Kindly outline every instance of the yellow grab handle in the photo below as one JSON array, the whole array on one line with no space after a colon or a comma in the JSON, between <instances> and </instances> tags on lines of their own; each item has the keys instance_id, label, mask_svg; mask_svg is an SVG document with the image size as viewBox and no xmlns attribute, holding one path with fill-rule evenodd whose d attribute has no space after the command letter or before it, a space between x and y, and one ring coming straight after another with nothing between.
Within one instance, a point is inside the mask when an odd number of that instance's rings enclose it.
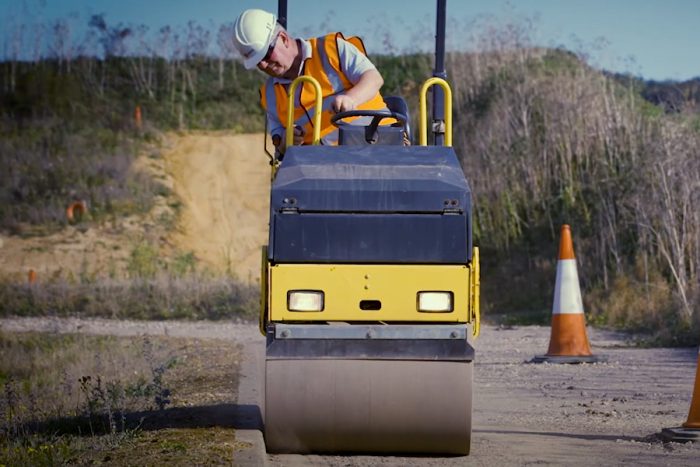
<instances>
[{"instance_id":1,"label":"yellow grab handle","mask_svg":"<svg viewBox=\"0 0 700 467\"><path fill-rule=\"evenodd\" d=\"M260 302L259 325L259 329L262 335L266 336L266 329L269 313L269 274L268 251L268 246L263 244L261 254L262 258L260 284Z\"/></svg>"},{"instance_id":2,"label":"yellow grab handle","mask_svg":"<svg viewBox=\"0 0 700 467\"><path fill-rule=\"evenodd\" d=\"M470 271L470 308L471 314L470 321L472 321L472 331L474 338L478 337L480 333L480 275L479 252L479 248L474 245Z\"/></svg>"},{"instance_id":3,"label":"yellow grab handle","mask_svg":"<svg viewBox=\"0 0 700 467\"><path fill-rule=\"evenodd\" d=\"M294 116L294 98L296 89L301 82L308 82L313 85L315 92L315 107L313 121L313 137L312 144L317 146L320 142L321 114L322 104L322 93L320 84L316 79L310 76L300 76L291 83L289 94L289 99L287 113L286 140L286 149L293 144Z\"/></svg>"},{"instance_id":4,"label":"yellow grab handle","mask_svg":"<svg viewBox=\"0 0 700 467\"><path fill-rule=\"evenodd\" d=\"M420 92L420 125L419 144L422 146L427 146L427 109L426 96L429 88L436 84L440 85L444 89L445 109L445 146L452 147L452 93L449 84L443 79L436 77L432 77L425 81Z\"/></svg>"}]
</instances>

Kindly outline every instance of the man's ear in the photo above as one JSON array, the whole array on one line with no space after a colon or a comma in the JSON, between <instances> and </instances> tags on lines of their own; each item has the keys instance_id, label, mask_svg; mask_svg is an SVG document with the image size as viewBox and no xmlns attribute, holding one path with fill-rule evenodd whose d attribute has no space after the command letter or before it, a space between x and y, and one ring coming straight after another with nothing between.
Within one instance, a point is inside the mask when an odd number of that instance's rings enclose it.
<instances>
[{"instance_id":1,"label":"man's ear","mask_svg":"<svg viewBox=\"0 0 700 467\"><path fill-rule=\"evenodd\" d=\"M288 48L289 44L289 39L290 39L286 31L280 31L280 36L284 45L285 48Z\"/></svg>"}]
</instances>

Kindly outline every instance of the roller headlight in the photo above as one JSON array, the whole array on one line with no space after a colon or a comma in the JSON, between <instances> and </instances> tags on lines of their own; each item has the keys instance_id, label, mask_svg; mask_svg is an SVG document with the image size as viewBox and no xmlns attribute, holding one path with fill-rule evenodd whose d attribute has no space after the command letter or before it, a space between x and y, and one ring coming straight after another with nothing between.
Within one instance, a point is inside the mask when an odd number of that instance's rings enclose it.
<instances>
[{"instance_id":1,"label":"roller headlight","mask_svg":"<svg viewBox=\"0 0 700 467\"><path fill-rule=\"evenodd\" d=\"M453 293L445 291L427 291L423 292L418 292L417 297L417 307L419 312L424 312L443 313L452 312L454 308L453 301Z\"/></svg>"},{"instance_id":2,"label":"roller headlight","mask_svg":"<svg viewBox=\"0 0 700 467\"><path fill-rule=\"evenodd\" d=\"M324 294L322 291L302 290L293 290L288 292L287 297L287 307L289 311L308 312L319 312L324 310Z\"/></svg>"}]
</instances>

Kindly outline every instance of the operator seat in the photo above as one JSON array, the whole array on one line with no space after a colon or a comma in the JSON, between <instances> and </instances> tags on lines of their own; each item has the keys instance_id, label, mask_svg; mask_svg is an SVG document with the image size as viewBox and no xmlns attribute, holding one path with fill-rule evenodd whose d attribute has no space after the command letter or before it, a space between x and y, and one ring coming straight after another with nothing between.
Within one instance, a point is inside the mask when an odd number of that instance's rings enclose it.
<instances>
[{"instance_id":1,"label":"operator seat","mask_svg":"<svg viewBox=\"0 0 700 467\"><path fill-rule=\"evenodd\" d=\"M378 120L367 126L357 125L342 125L338 127L339 132L338 141L338 145L398 145L400 146L404 144L404 132L409 141L411 137L408 106L403 98L398 96L388 96L383 99L389 111L399 114L404 117L405 124L398 122L391 125L382 126Z\"/></svg>"}]
</instances>

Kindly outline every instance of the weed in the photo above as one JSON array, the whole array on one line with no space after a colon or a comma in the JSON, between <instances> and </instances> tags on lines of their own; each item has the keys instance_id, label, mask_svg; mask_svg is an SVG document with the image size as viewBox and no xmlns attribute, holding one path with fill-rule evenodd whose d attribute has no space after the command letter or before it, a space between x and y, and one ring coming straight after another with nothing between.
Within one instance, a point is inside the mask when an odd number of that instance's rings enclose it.
<instances>
[{"instance_id":1,"label":"weed","mask_svg":"<svg viewBox=\"0 0 700 467\"><path fill-rule=\"evenodd\" d=\"M165 465L175 461L188 465L230 462L234 440L229 420L222 422L218 406L198 407L209 403L226 404L235 396L230 392L235 386L235 367L230 364L232 356L236 359L236 347L228 343L152 337L126 338L28 333L8 334L0 332L0 375L5 375L0 391L0 465L32 465L45 466L69 464L88 465L104 463L122 465ZM222 399L211 401L212 392L224 395ZM171 409L173 398L179 406ZM184 353L188 358L178 358Z\"/></svg>"},{"instance_id":2,"label":"weed","mask_svg":"<svg viewBox=\"0 0 700 467\"><path fill-rule=\"evenodd\" d=\"M126 340L118 340L113 338L40 335L0 335L3 353L2 372L11 375L4 381L0 398L0 464L17 465L52 465L66 462L75 450L80 448L73 437L90 437L100 444L114 447L136 436L143 419L129 419L129 413L157 408L162 411L170 402L171 389L166 385L165 373L174 366L176 359L171 356L163 359L168 352L163 348L145 344L140 353ZM141 381L146 390L139 392L131 389ZM70 376L77 373L93 373L76 377ZM25 368L33 368L31 373L26 372Z\"/></svg>"},{"instance_id":3,"label":"weed","mask_svg":"<svg viewBox=\"0 0 700 467\"><path fill-rule=\"evenodd\" d=\"M177 220L177 216L175 213L168 211L163 211L157 218L157 224L161 225L166 231L171 231L175 228Z\"/></svg>"},{"instance_id":4,"label":"weed","mask_svg":"<svg viewBox=\"0 0 700 467\"><path fill-rule=\"evenodd\" d=\"M145 240L138 243L132 250L127 266L127 270L131 277L142 278L153 278L161 267L162 265L157 249L151 244Z\"/></svg>"},{"instance_id":5,"label":"weed","mask_svg":"<svg viewBox=\"0 0 700 467\"><path fill-rule=\"evenodd\" d=\"M154 354L153 343L148 337L144 337L143 344L143 355L151 370L151 382L146 382L142 379L137 386L130 386L129 393L133 395L147 398L151 398L158 410L163 410L171 401L170 399L171 393L170 389L164 386L163 380L163 376L166 370L173 368L177 364L177 360L174 356L169 358L165 361L160 363L156 361Z\"/></svg>"},{"instance_id":6,"label":"weed","mask_svg":"<svg viewBox=\"0 0 700 467\"><path fill-rule=\"evenodd\" d=\"M178 252L169 266L170 270L175 277L184 277L195 273L196 265L196 258L193 252Z\"/></svg>"}]
</instances>

